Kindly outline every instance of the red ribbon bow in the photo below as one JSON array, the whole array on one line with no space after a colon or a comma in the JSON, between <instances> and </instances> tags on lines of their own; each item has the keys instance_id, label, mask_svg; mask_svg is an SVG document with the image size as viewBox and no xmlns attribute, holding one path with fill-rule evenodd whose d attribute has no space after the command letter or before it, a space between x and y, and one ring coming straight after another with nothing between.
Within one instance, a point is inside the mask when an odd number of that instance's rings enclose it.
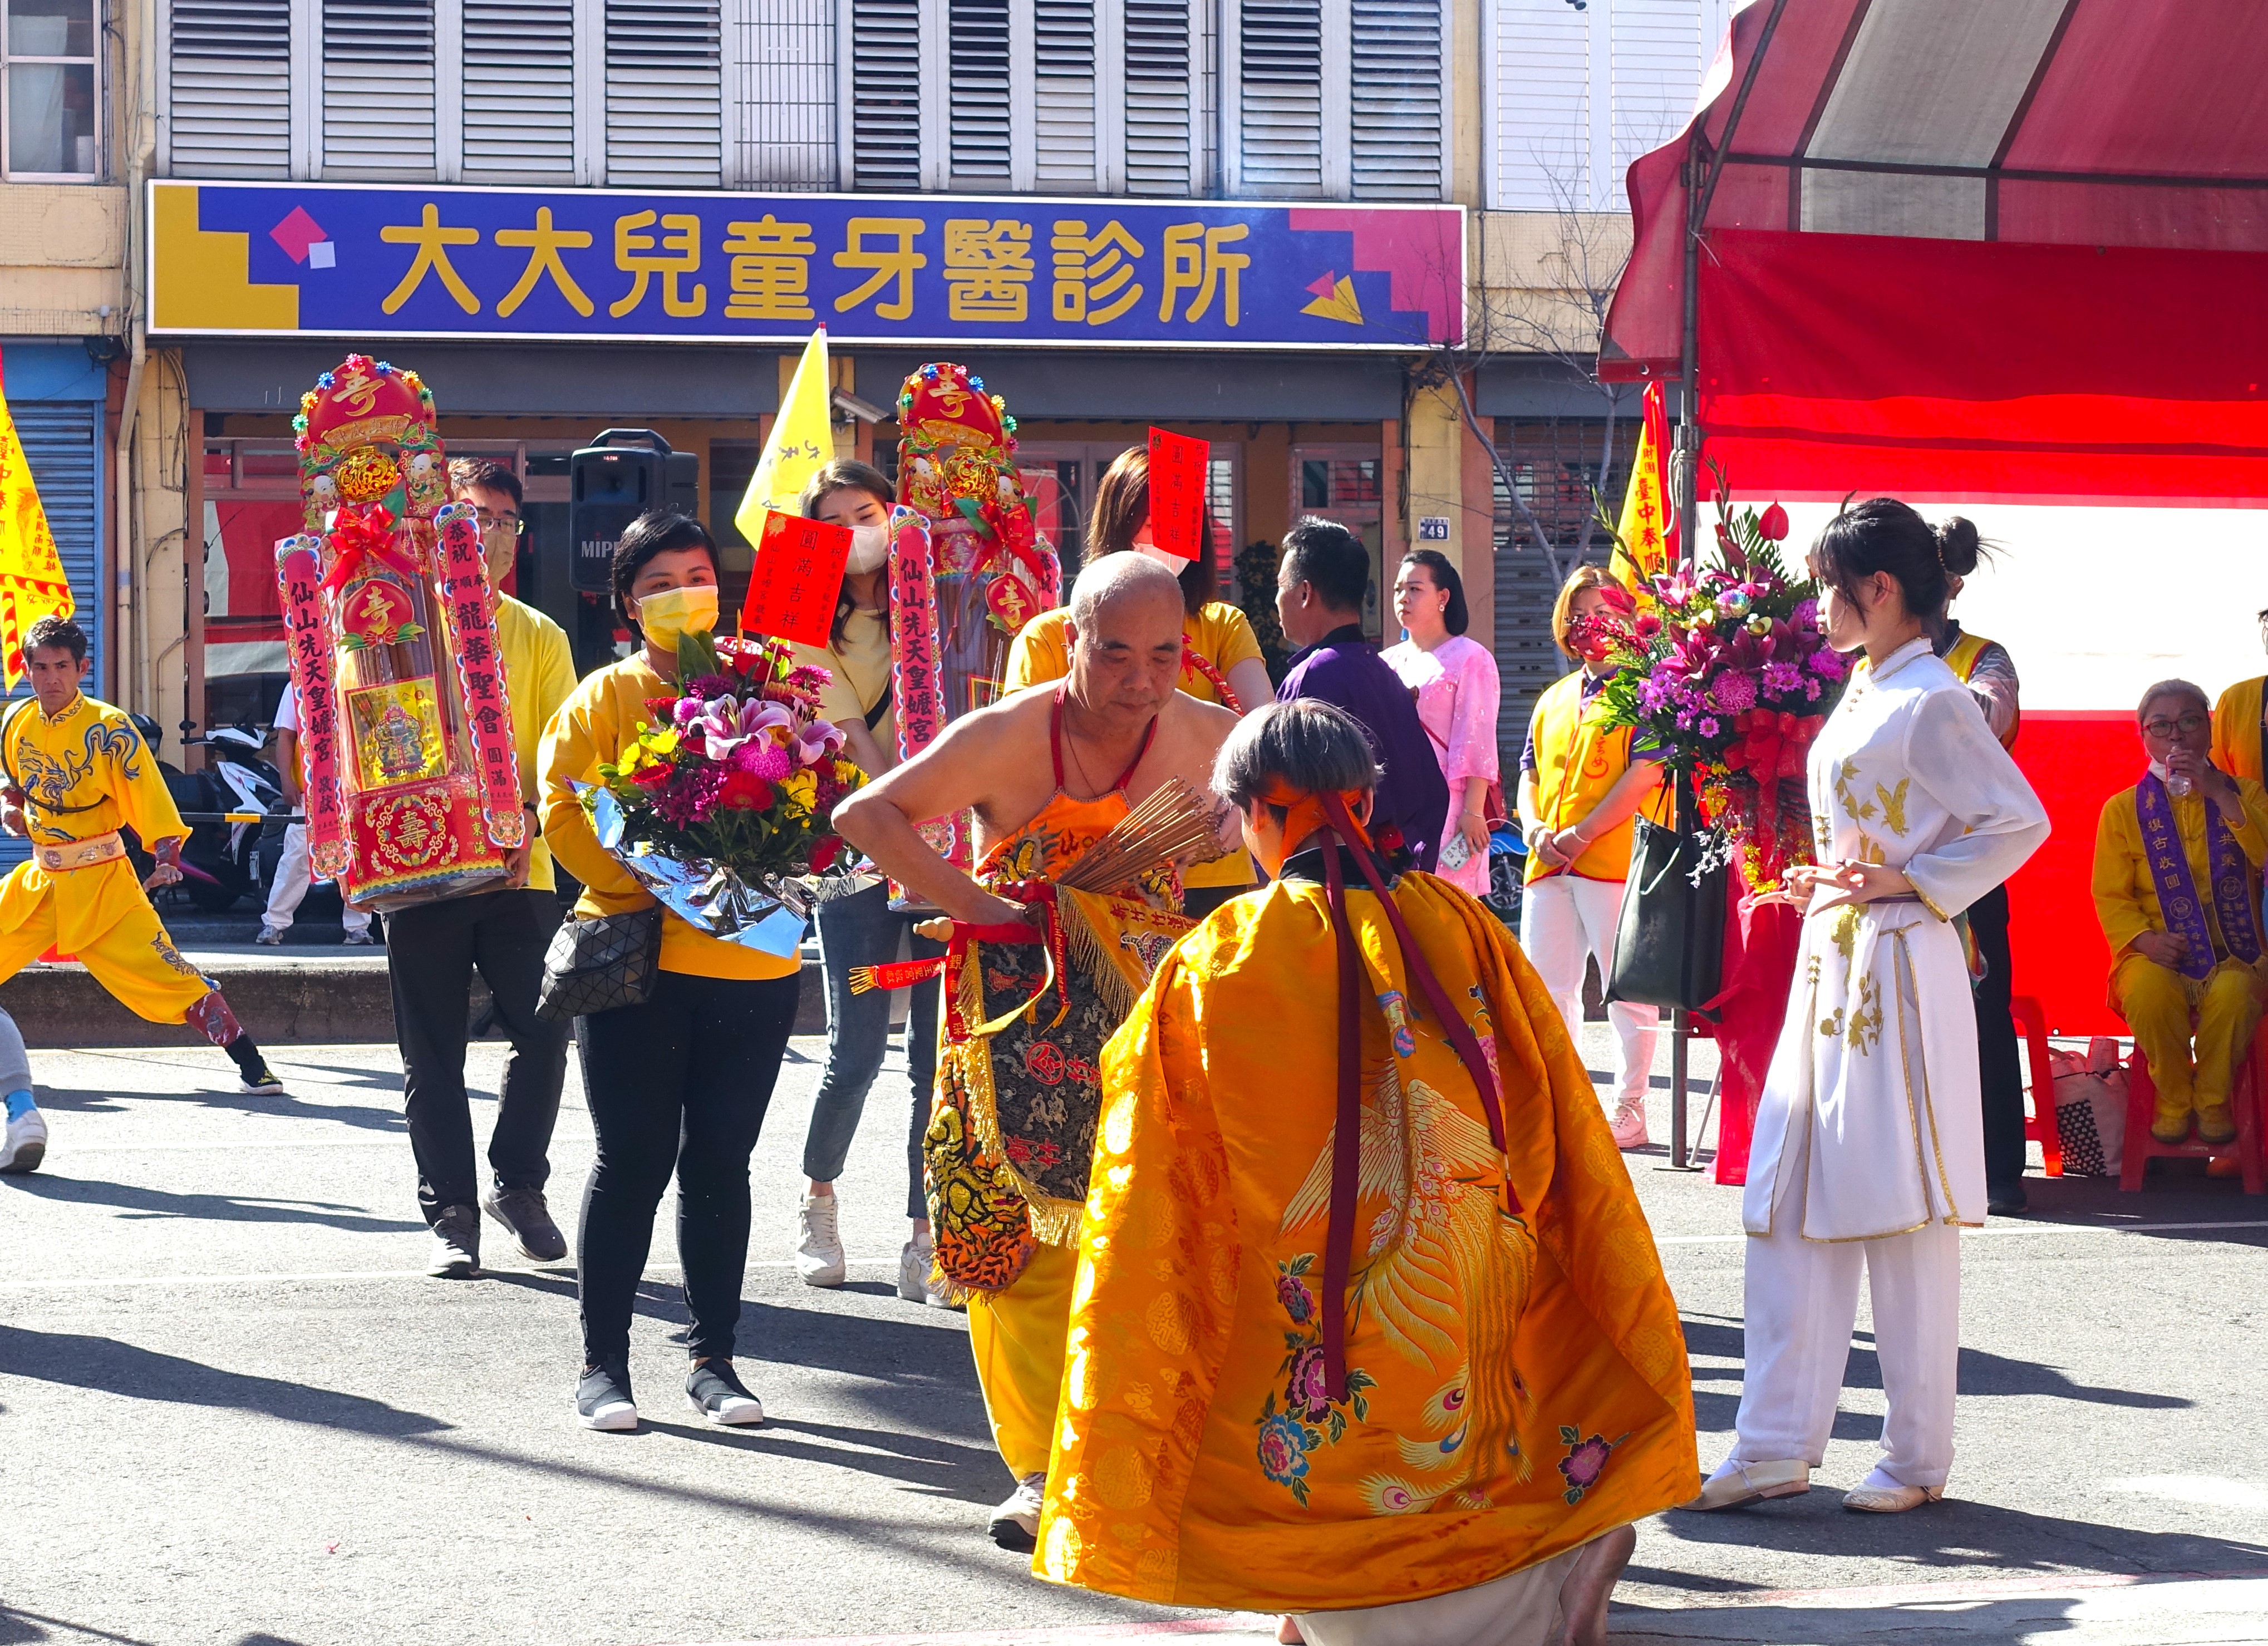
<instances>
[{"instance_id":1,"label":"red ribbon bow","mask_svg":"<svg viewBox=\"0 0 2268 1646\"><path fill-rule=\"evenodd\" d=\"M1733 723L1741 739L1727 750L1723 761L1730 769L1745 769L1758 786L1757 814L1766 838L1777 837L1779 815L1778 785L1781 780L1804 776L1808 746L1823 723L1822 718L1759 708L1742 712Z\"/></svg>"},{"instance_id":2,"label":"red ribbon bow","mask_svg":"<svg viewBox=\"0 0 2268 1646\"><path fill-rule=\"evenodd\" d=\"M419 575L416 565L395 550L391 534L396 520L383 505L372 505L365 513L344 505L336 511L328 540L335 557L320 586L328 592L336 592L361 570L366 558L415 581Z\"/></svg>"}]
</instances>

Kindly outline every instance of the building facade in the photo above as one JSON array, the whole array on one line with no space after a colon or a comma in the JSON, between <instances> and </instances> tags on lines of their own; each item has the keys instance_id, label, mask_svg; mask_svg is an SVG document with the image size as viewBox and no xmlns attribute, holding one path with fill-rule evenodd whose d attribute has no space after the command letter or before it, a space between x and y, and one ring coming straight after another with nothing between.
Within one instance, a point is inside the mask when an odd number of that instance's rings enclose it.
<instances>
[{"instance_id":1,"label":"building facade","mask_svg":"<svg viewBox=\"0 0 2268 1646\"><path fill-rule=\"evenodd\" d=\"M4 0L53 22L10 34L9 95L48 99L0 190L0 363L20 425L38 406L85 408L85 474L35 454L44 494L92 500L68 525L103 622L102 689L173 724L264 716L282 676L269 546L298 519L289 421L301 391L351 346L416 365L434 388L450 449L511 460L527 481L533 524L522 587L595 649L611 636L566 582L566 455L607 427L649 427L698 458L711 527L728 525L802 336L828 323L843 406L887 412L903 374L931 357L966 361L1009 401L1031 486L1059 543L1074 544L1100 470L1154 422L1211 439L1221 563L1311 511L1343 519L1372 544L1383 576L1404 545L1440 546L1464 569L1478 634L1525 643L1496 614L1498 584L1532 585L1538 555L1504 499L1556 500L1613 477L1607 403L1576 375L1587 283L1611 279L1622 167L1682 123L1723 26L1724 0ZM888 461L894 427L845 409L840 446Z\"/></svg>"}]
</instances>

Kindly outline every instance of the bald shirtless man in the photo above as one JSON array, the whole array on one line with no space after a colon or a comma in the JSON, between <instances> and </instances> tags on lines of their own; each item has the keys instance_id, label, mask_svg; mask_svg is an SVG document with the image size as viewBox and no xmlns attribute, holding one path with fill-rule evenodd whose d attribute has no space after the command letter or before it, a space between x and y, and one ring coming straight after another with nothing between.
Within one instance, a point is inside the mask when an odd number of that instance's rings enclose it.
<instances>
[{"instance_id":1,"label":"bald shirtless man","mask_svg":"<svg viewBox=\"0 0 2268 1646\"><path fill-rule=\"evenodd\" d=\"M1174 575L1145 555L1115 555L1093 562L1075 582L1070 602L1070 675L1062 682L1030 688L957 721L930 747L848 799L835 814L838 831L899 883L968 927L1003 926L1025 920L1027 909L983 884L1052 878L1126 813L1173 776L1206 793L1216 754L1238 717L1175 689L1182 661L1182 597ZM983 1215L932 1219L943 1240L955 1225L980 1224L968 1241L1014 1252L1005 1288L970 1293L970 1339L998 1445L1019 1486L990 1519L993 1540L1012 1550L1033 1548L1064 1365L1075 1246L1035 1242L1023 1207L985 1184L976 1190ZM979 861L975 878L939 856L917 832L921 820L974 812ZM937 1114L927 1148L933 1201L945 1150L959 1136L949 1060L941 1060ZM1100 1056L1082 1011L1057 1039L1091 1066ZM1064 1080L1057 1095L1100 1108L1100 1088ZM1006 963L1015 948L985 948L986 966ZM1224 808L1224 841L1236 818ZM1083 1131L1091 1151L1093 1115Z\"/></svg>"}]
</instances>

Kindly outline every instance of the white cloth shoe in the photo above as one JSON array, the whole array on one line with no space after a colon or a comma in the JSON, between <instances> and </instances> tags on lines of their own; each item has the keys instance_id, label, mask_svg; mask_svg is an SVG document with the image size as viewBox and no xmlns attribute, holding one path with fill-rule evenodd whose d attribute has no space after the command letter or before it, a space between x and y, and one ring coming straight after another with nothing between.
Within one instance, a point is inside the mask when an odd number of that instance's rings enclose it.
<instances>
[{"instance_id":1,"label":"white cloth shoe","mask_svg":"<svg viewBox=\"0 0 2268 1646\"><path fill-rule=\"evenodd\" d=\"M42 1162L48 1140L48 1129L42 1113L34 1106L5 1123L4 1138L0 1138L0 1174L21 1174L34 1172Z\"/></svg>"},{"instance_id":2,"label":"white cloth shoe","mask_svg":"<svg viewBox=\"0 0 2268 1646\"><path fill-rule=\"evenodd\" d=\"M1675 1506L1683 1511L1705 1512L1739 1507L1768 1499L1805 1494L1809 1490L1810 1465L1800 1459L1749 1463L1728 1462L1705 1482L1697 1496Z\"/></svg>"},{"instance_id":3,"label":"white cloth shoe","mask_svg":"<svg viewBox=\"0 0 2268 1646\"><path fill-rule=\"evenodd\" d=\"M839 1236L839 1199L836 1195L814 1196L806 1194L799 1201L798 1234L794 1260L799 1276L806 1286L833 1288L843 1285L847 1274L847 1259Z\"/></svg>"},{"instance_id":4,"label":"white cloth shoe","mask_svg":"<svg viewBox=\"0 0 2268 1646\"><path fill-rule=\"evenodd\" d=\"M1048 1479L1044 1471L1022 1477L1014 1492L994 1510L988 1531L997 1546L1017 1553L1031 1553L1036 1548L1036 1532Z\"/></svg>"},{"instance_id":5,"label":"white cloth shoe","mask_svg":"<svg viewBox=\"0 0 2268 1646\"><path fill-rule=\"evenodd\" d=\"M948 1283L934 1275L933 1242L909 1240L902 1251L897 1289L898 1296L905 1301L940 1307L953 1307Z\"/></svg>"},{"instance_id":6,"label":"white cloth shoe","mask_svg":"<svg viewBox=\"0 0 2268 1646\"><path fill-rule=\"evenodd\" d=\"M1623 1104L1615 1111L1610 1121L1610 1131L1619 1150L1628 1150L1647 1147L1650 1141L1643 1101Z\"/></svg>"}]
</instances>

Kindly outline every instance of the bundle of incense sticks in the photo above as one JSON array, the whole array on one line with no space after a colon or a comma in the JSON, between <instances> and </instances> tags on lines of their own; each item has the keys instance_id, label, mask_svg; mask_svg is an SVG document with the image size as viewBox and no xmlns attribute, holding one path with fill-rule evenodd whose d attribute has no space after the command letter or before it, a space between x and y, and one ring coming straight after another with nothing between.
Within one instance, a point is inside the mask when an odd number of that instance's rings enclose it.
<instances>
[{"instance_id":1,"label":"bundle of incense sticks","mask_svg":"<svg viewBox=\"0 0 2268 1646\"><path fill-rule=\"evenodd\" d=\"M1182 778L1168 779L1056 878L1059 885L1079 890L1103 891L1123 885L1165 863L1192 855L1202 860L1219 856L1214 806Z\"/></svg>"}]
</instances>

